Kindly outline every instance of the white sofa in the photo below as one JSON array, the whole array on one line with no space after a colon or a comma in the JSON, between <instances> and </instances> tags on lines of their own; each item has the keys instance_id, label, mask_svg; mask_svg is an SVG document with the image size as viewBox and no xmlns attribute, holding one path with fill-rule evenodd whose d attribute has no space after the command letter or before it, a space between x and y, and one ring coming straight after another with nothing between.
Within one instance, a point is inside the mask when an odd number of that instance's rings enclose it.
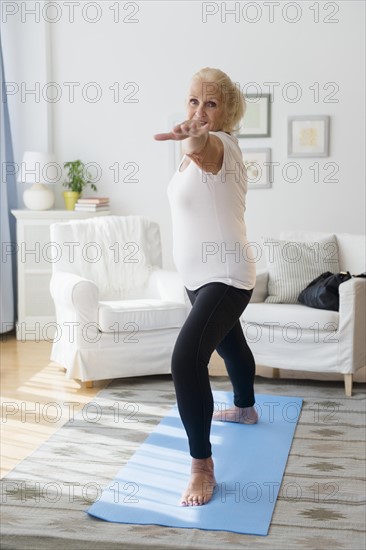
<instances>
[{"instance_id":1,"label":"white sofa","mask_svg":"<svg viewBox=\"0 0 366 550\"><path fill-rule=\"evenodd\" d=\"M279 370L284 369L330 373L340 373L344 375L346 395L352 395L353 373L366 365L365 343L366 337L365 308L365 298L366 280L361 278L353 278L341 284L339 288L340 300L339 312L311 308L301 304L265 303L268 292L268 269L257 269L257 280L251 301L241 317L243 331L252 350L257 364L274 369L275 376L279 376ZM352 274L358 274L365 271L365 235L336 234L339 258L340 271L348 271ZM329 237L330 234L299 231L287 231L280 234L279 239L290 241L316 241Z\"/></svg>"},{"instance_id":2,"label":"white sofa","mask_svg":"<svg viewBox=\"0 0 366 550\"><path fill-rule=\"evenodd\" d=\"M178 333L187 316L187 298L183 284L177 272L162 269L161 245L159 225L141 216L104 216L95 218L51 224L51 239L57 250L57 261L53 261L53 272L50 285L51 294L56 307L57 329L50 358L65 368L67 377L87 382L89 386L96 380L155 374L171 373L171 356Z\"/></svg>"}]
</instances>

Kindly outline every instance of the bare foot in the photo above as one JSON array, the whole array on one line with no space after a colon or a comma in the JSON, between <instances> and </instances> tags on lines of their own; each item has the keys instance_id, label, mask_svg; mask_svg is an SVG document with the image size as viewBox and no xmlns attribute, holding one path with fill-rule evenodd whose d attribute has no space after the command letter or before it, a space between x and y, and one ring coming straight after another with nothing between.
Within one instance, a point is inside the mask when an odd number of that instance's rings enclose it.
<instances>
[{"instance_id":1,"label":"bare foot","mask_svg":"<svg viewBox=\"0 0 366 550\"><path fill-rule=\"evenodd\" d=\"M256 410L253 406L241 408L234 405L233 407L214 412L213 416L213 420L232 422L247 424L254 424L258 422L258 415Z\"/></svg>"},{"instance_id":2,"label":"bare foot","mask_svg":"<svg viewBox=\"0 0 366 550\"><path fill-rule=\"evenodd\" d=\"M212 457L204 459L198 459L192 458L191 473L190 481L185 491L182 495L180 503L183 506L194 506L206 504L211 499L216 483L214 475L214 466Z\"/></svg>"}]
</instances>

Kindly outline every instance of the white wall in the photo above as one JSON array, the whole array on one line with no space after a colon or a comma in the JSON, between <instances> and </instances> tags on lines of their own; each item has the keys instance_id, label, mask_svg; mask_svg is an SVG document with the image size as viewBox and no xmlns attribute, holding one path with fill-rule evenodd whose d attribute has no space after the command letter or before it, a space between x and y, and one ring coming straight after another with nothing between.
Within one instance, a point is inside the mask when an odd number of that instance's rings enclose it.
<instances>
[{"instance_id":1,"label":"white wall","mask_svg":"<svg viewBox=\"0 0 366 550\"><path fill-rule=\"evenodd\" d=\"M119 22L114 23L111 7L118 3L106 1L96 3L101 11L101 19L93 24L82 18L82 8L91 3L83 2L75 10L75 21L70 23L68 7L59 1L59 21L51 24L51 43L47 43L44 18L34 24L34 16L26 14L24 23L20 18L22 4L30 8L36 2L18 2L20 11L2 24L6 81L26 82L30 88L34 82L56 81L62 93L60 100L53 104L52 117L48 108L51 104L41 97L38 104L29 98L22 104L19 95L10 98L16 161L25 149L44 149L52 143L60 163L77 158L100 165L103 175L98 185L98 195L110 195L113 214L141 214L161 223L164 265L173 269L170 213L166 189L171 174L169 160L170 144L153 141L153 133L168 130L169 115L181 111L190 76L203 66L220 67L244 88L248 82L257 82L265 94L269 89L265 82L276 82L272 112L272 134L270 138L240 140L249 147L272 147L272 161L278 162L272 189L248 190L246 220L249 239L259 241L262 234L277 236L282 229L310 229L316 231L362 233L365 229L365 179L364 162L365 140L365 78L364 28L365 4L357 1L319 2L282 2L274 8L274 21L270 22L270 8L262 2L236 2L240 9L239 22L230 14L225 21L220 2L156 2L120 3ZM330 153L329 158L293 159L287 158L287 115L326 114L331 116ZM128 174L123 168L128 161L138 164L137 183L114 182L111 166L119 162L122 179ZM138 103L114 102L110 85L120 83L120 97L125 99L132 88L122 89L127 82L136 82ZM296 161L301 168L303 177L296 183L287 182L282 175L287 163ZM97 103L89 103L79 91L91 82L96 82L103 93ZM303 94L299 101L291 102L282 95L288 82L296 82ZM324 178L332 173L324 167L328 161L338 166L337 183L325 183ZM69 100L66 82L78 82L74 104ZM243 11L248 8L247 19L254 20L255 10L263 10L256 24L245 21ZM327 83L336 83L335 104L324 101L334 88ZM316 183L311 168L317 161L320 167L320 181ZM206 7L219 12L202 21L202 10ZM314 102L314 92L309 88L319 82L320 102ZM296 16L296 8L302 12L299 22L286 22L283 13L291 20ZM61 184L57 188L57 207L62 209ZM313 4L319 6L319 22L314 22ZM92 5L83 16L93 18L96 12ZM51 68L48 75L46 49L51 56ZM326 17L340 20L335 23L324 23ZM226 8L234 8L235 2L226 2ZM47 13L51 19L56 13L51 9ZM122 21L130 16L136 23ZM47 134L53 122L52 135ZM139 10L132 14L135 5Z\"/></svg>"}]
</instances>

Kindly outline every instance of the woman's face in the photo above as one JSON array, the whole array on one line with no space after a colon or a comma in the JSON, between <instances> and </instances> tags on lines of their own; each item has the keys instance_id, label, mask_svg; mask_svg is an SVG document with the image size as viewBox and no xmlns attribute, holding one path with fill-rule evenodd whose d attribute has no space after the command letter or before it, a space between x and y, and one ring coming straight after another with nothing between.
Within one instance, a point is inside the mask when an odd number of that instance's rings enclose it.
<instances>
[{"instance_id":1,"label":"woman's face","mask_svg":"<svg viewBox=\"0 0 366 550\"><path fill-rule=\"evenodd\" d=\"M220 90L218 85L212 82L207 82L200 80L192 80L188 93L187 106L187 120L198 120L204 125L208 124L208 131L218 131L222 129L225 119L225 108Z\"/></svg>"}]
</instances>

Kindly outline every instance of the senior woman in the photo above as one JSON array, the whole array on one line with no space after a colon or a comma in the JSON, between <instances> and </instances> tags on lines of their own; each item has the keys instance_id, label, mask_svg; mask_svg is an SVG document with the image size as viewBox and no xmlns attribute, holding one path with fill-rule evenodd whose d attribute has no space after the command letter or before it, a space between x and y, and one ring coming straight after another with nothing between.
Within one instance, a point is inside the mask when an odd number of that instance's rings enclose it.
<instances>
[{"instance_id":1,"label":"senior woman","mask_svg":"<svg viewBox=\"0 0 366 550\"><path fill-rule=\"evenodd\" d=\"M183 159L168 185L167 192L171 210L173 233L173 258L178 271L182 277L192 308L178 336L172 355L171 369L179 413L186 432L192 461L190 481L181 498L180 504L186 506L206 504L211 498L216 484L210 437L212 419L249 424L258 422L254 393L255 360L245 339L239 319L250 300L256 280L255 264L250 255L244 218L247 183L246 172L237 138L232 135L245 111L245 100L239 89L223 71L207 67L193 75L186 100L186 120L175 126L170 133L154 135L155 140L182 140ZM209 379L208 366L211 355L215 349L223 359L233 387L234 407L214 413L214 403Z\"/></svg>"}]
</instances>

